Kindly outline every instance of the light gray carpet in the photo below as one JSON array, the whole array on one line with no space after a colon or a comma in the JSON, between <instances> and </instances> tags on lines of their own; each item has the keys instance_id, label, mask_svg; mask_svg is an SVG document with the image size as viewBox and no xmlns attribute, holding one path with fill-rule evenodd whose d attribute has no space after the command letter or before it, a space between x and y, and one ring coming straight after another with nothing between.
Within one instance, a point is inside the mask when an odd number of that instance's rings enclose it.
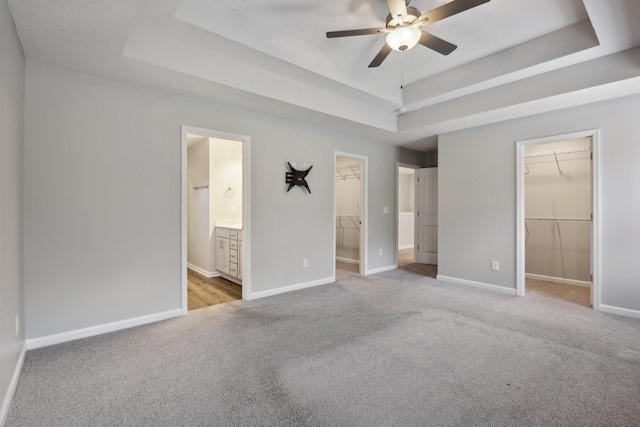
<instances>
[{"instance_id":1,"label":"light gray carpet","mask_svg":"<svg viewBox=\"0 0 640 427\"><path fill-rule=\"evenodd\" d=\"M238 301L203 309L180 318L28 352L20 381L8 417L7 426L480 426L640 426L640 321L601 314L571 303L535 297L517 297L446 283L402 269L367 277L340 271L337 283L254 301Z\"/></svg>"}]
</instances>

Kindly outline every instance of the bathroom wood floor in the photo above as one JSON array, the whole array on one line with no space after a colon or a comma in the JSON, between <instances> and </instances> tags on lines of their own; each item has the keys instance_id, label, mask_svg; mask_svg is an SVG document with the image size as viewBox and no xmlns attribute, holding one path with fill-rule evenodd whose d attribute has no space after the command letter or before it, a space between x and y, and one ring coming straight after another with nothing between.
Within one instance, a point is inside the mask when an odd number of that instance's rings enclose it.
<instances>
[{"instance_id":1,"label":"bathroom wood floor","mask_svg":"<svg viewBox=\"0 0 640 427\"><path fill-rule=\"evenodd\" d=\"M188 310L194 310L218 304L242 299L242 287L239 285L221 277L208 278L188 269L187 281L188 289Z\"/></svg>"}]
</instances>

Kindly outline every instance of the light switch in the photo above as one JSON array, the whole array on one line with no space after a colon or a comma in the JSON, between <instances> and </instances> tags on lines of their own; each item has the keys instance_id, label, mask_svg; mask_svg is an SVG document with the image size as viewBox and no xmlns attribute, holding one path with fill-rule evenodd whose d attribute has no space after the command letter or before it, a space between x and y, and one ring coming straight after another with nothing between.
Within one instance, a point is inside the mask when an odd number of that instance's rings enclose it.
<instances>
[{"instance_id":1,"label":"light switch","mask_svg":"<svg viewBox=\"0 0 640 427\"><path fill-rule=\"evenodd\" d=\"M387 214L389 213L389 209L388 206L384 206L383 209L383 214Z\"/></svg>"}]
</instances>

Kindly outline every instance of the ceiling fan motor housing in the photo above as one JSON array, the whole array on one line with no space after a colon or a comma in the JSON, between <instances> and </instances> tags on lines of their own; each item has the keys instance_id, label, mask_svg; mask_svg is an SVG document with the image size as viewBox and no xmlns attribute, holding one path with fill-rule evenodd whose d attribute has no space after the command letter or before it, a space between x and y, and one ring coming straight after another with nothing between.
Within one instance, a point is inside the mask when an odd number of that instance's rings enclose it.
<instances>
[{"instance_id":1,"label":"ceiling fan motor housing","mask_svg":"<svg viewBox=\"0 0 640 427\"><path fill-rule=\"evenodd\" d=\"M399 26L405 25L409 25L416 21L421 15L421 12L417 9L413 7L407 7L407 17L403 20L401 16L397 16L395 17L389 14L386 19L386 28L391 30Z\"/></svg>"}]
</instances>

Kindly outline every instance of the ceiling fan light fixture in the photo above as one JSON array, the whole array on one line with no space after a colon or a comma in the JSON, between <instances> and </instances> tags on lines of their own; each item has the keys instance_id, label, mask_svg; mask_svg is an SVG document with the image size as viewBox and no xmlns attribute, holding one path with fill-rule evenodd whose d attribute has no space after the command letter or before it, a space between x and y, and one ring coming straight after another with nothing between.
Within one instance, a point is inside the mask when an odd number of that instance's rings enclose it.
<instances>
[{"instance_id":1,"label":"ceiling fan light fixture","mask_svg":"<svg viewBox=\"0 0 640 427\"><path fill-rule=\"evenodd\" d=\"M400 26L389 32L386 38L386 42L394 51L404 51L410 49L416 45L420 39L422 34L421 30L419 28L411 26Z\"/></svg>"}]
</instances>

